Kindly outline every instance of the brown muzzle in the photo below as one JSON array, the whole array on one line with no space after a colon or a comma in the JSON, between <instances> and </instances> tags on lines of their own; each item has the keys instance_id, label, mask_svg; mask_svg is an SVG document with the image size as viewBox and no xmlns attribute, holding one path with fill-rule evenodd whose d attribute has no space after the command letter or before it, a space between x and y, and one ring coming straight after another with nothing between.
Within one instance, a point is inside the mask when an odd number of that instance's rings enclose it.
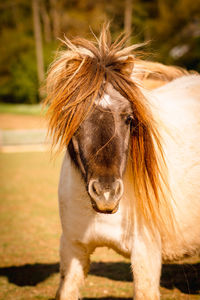
<instances>
[{"instance_id":1,"label":"brown muzzle","mask_svg":"<svg viewBox=\"0 0 200 300\"><path fill-rule=\"evenodd\" d=\"M93 207L97 212L111 214L116 212L118 208L119 202L123 194L124 186L123 188L123 183L121 179L116 179L111 181L111 182L100 179L91 179L88 185L88 192L91 198L92 205Z\"/></svg>"}]
</instances>

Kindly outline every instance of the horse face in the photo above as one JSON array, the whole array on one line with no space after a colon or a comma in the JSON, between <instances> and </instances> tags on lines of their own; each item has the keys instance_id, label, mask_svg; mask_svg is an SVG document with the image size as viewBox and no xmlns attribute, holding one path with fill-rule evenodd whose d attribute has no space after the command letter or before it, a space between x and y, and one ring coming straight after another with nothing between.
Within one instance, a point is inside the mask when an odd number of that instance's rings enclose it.
<instances>
[{"instance_id":1,"label":"horse face","mask_svg":"<svg viewBox=\"0 0 200 300\"><path fill-rule=\"evenodd\" d=\"M72 159L81 172L86 184L88 193L91 199L92 206L97 212L106 213L115 213L118 208L119 202L123 194L123 184L122 177L125 170L128 153L128 149L130 136L130 130L133 114L130 102L124 98L117 92L112 92L112 96L105 94L96 104L88 116L81 125L72 139L68 147L69 153Z\"/></svg>"}]
</instances>

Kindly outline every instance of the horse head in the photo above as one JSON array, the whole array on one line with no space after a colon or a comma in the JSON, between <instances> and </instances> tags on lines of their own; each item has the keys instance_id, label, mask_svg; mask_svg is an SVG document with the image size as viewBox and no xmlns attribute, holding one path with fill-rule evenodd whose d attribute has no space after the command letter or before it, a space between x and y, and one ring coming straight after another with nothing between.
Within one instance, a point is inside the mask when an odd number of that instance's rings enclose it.
<instances>
[{"instance_id":1,"label":"horse head","mask_svg":"<svg viewBox=\"0 0 200 300\"><path fill-rule=\"evenodd\" d=\"M97 212L108 213L113 213L117 210L119 202L123 194L123 175L125 170L127 159L130 140L130 134L133 123L133 111L130 102L113 89L111 85L108 85L106 92L100 97L95 100L95 103L93 108L85 120L81 124L73 136L68 146L69 153L72 160L80 171L85 181L88 193L90 195L92 206Z\"/></svg>"},{"instance_id":2,"label":"horse head","mask_svg":"<svg viewBox=\"0 0 200 300\"><path fill-rule=\"evenodd\" d=\"M160 195L164 195L162 190L163 184L163 176L160 172L163 158L163 153L157 126L150 109L149 104L135 78L138 71L138 60L131 52L139 46L136 45L125 47L125 39L119 39L112 44L108 28L104 28L98 40L94 42L78 38L71 41L66 38L63 42L68 49L60 52L57 58L51 66L47 78L47 98L46 102L49 106L48 112L49 116L49 130L53 137L53 145L59 144L60 148L67 147L71 159L81 173L91 200L92 206L96 211L104 213L114 213L117 209L124 190L123 177L128 160L130 163L134 198L137 203L137 207L148 223L151 218L157 223L160 204Z\"/></svg>"}]
</instances>

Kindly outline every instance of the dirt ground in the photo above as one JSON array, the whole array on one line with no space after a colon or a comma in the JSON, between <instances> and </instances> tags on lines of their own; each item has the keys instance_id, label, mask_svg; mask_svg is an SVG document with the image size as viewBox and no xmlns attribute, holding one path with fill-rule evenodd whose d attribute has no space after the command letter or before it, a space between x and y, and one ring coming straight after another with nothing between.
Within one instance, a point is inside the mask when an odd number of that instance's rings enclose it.
<instances>
[{"instance_id":1,"label":"dirt ground","mask_svg":"<svg viewBox=\"0 0 200 300\"><path fill-rule=\"evenodd\" d=\"M40 116L22 115L3 113L5 114L0 114L0 152L28 152L32 151L37 152L50 151L50 145L47 143L45 137L43 140L44 131L47 127L47 123L44 116ZM43 141L45 142L38 143L38 139L33 138L35 135L42 136L39 140ZM29 130L38 130L38 133L29 132ZM26 130L26 133L20 134L20 130ZM6 138L6 144L4 144ZM26 142L28 138L29 142Z\"/></svg>"},{"instance_id":2,"label":"dirt ground","mask_svg":"<svg viewBox=\"0 0 200 300\"><path fill-rule=\"evenodd\" d=\"M23 115L5 114L0 114L0 129L42 129L47 127L46 121L44 117Z\"/></svg>"}]
</instances>

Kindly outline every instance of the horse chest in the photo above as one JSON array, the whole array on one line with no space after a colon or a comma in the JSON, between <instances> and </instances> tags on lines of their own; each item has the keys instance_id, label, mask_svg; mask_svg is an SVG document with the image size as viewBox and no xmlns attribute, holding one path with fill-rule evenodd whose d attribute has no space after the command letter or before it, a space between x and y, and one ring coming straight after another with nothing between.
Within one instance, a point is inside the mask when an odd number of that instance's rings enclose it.
<instances>
[{"instance_id":1,"label":"horse chest","mask_svg":"<svg viewBox=\"0 0 200 300\"><path fill-rule=\"evenodd\" d=\"M66 214L61 215L61 219L63 219L64 224L63 228L66 234L67 231L70 239L77 241L82 244L89 249L94 249L97 247L101 247L105 246L113 249L126 257L130 256L131 247L129 238L125 237L125 229L123 223L123 219L121 210L119 209L117 213L110 215L103 214L94 212L90 207L77 206L75 207L74 203L73 206L66 210ZM73 208L75 208L74 214L73 212ZM89 203L89 199L84 199L87 200Z\"/></svg>"},{"instance_id":2,"label":"horse chest","mask_svg":"<svg viewBox=\"0 0 200 300\"><path fill-rule=\"evenodd\" d=\"M124 236L125 230L123 223L122 213L120 209L118 209L120 210L116 213L112 215L106 215L98 214L94 220L94 227L93 231L94 235L94 241L97 245L98 246L106 246L112 248L118 252L119 253L125 256L130 256L130 243L129 238L125 238Z\"/></svg>"},{"instance_id":3,"label":"horse chest","mask_svg":"<svg viewBox=\"0 0 200 300\"><path fill-rule=\"evenodd\" d=\"M88 247L94 248L100 246L105 246L113 248L118 252L128 256L130 249L130 247L126 245L130 244L129 240L124 239L125 228L123 212L123 203L121 202L118 211L114 214L104 214L95 212L92 207L91 202L80 174L71 163L67 155L67 153L62 165L59 187L59 199L61 220L64 234L68 236L70 240L76 240Z\"/></svg>"}]
</instances>

